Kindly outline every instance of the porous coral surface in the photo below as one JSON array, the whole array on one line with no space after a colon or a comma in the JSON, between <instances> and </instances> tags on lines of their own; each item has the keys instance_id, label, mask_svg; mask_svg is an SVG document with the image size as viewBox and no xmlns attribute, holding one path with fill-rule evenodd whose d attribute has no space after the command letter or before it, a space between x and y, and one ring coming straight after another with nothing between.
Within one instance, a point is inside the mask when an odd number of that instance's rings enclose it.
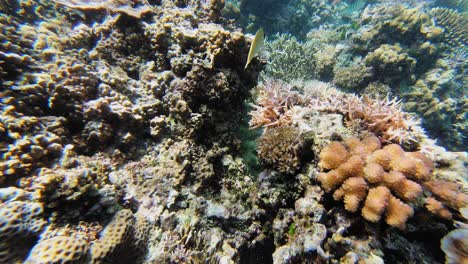
<instances>
[{"instance_id":1,"label":"porous coral surface","mask_svg":"<svg viewBox=\"0 0 468 264\"><path fill-rule=\"evenodd\" d=\"M319 1L242 1L239 6L227 3L233 17L238 17L250 33L263 24L267 33L287 31L297 36L278 35L275 44L267 45L272 58L257 57L244 69L252 38L237 28L235 22L222 16L223 0L131 1L43 1L0 1L0 82L0 155L0 263L263 263L416 262L443 263L445 248L439 249L439 241L453 229L466 223L460 214L466 205L466 153L453 153L439 147L420 129L418 120L403 110L394 85L416 81L440 91L450 83L432 81L441 72L446 77L460 69L460 65L448 65L444 71L427 71L418 61L429 61L440 54L439 40L453 36L441 33L442 22L435 24L424 10L397 5L373 5L359 18L354 9L362 9L368 4ZM332 27L330 22L361 19L355 26ZM397 33L398 44L381 35L392 30ZM433 114L433 103L420 105L429 117ZM348 92L374 90L375 96L354 95ZM336 184L325 181L323 174L340 181ZM270 10L260 8L265 2L271 3ZM459 111L453 122L461 125ZM259 72L266 63L268 69L259 77ZM451 130L463 133L462 126ZM277 23L270 23L270 13Z\"/></svg>"}]
</instances>

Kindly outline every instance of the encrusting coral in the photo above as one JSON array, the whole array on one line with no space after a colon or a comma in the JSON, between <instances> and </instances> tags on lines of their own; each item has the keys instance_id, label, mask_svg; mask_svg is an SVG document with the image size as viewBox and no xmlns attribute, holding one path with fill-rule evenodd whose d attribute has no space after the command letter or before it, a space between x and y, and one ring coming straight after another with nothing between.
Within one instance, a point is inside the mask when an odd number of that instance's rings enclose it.
<instances>
[{"instance_id":1,"label":"encrusting coral","mask_svg":"<svg viewBox=\"0 0 468 264\"><path fill-rule=\"evenodd\" d=\"M379 221L385 212L387 224L403 229L408 218L412 216L414 212L412 207L406 203L415 202L423 190L420 183L429 180L432 174L433 166L432 162L419 152L405 152L399 145L391 144L381 148L380 140L375 137L369 137L362 140L355 138L350 138L343 143L339 142L332 142L321 151L319 167L330 171L319 174L318 179L325 191L330 192L339 186L334 192L333 196L335 200L344 200L346 211L355 212L359 209L360 204L364 201L364 206L361 211L364 218L369 221L374 222Z\"/></svg>"},{"instance_id":2,"label":"encrusting coral","mask_svg":"<svg viewBox=\"0 0 468 264\"><path fill-rule=\"evenodd\" d=\"M443 203L452 208L456 210L460 210L460 209L468 206L468 194L463 190L463 186L459 183L446 181L442 180L435 180L429 181L423 185L430 190L434 196L440 199Z\"/></svg>"}]
</instances>

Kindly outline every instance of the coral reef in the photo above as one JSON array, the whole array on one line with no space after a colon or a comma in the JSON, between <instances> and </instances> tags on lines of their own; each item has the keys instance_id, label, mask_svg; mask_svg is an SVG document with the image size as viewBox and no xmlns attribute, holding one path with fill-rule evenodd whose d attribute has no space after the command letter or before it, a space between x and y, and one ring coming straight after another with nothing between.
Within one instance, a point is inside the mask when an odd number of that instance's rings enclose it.
<instances>
[{"instance_id":1,"label":"coral reef","mask_svg":"<svg viewBox=\"0 0 468 264\"><path fill-rule=\"evenodd\" d=\"M303 148L304 143L299 131L293 127L287 126L281 126L281 127L269 129L257 140L257 150L260 160L268 166L271 166L280 172L292 174L300 168Z\"/></svg>"},{"instance_id":2,"label":"coral reef","mask_svg":"<svg viewBox=\"0 0 468 264\"><path fill-rule=\"evenodd\" d=\"M293 36L286 34L277 34L272 41L267 41L265 45L268 53L269 61L265 69L264 73L267 77L285 81L287 82L302 78L314 79L316 63L315 64L314 54L316 53L317 49L307 42L303 43L299 41Z\"/></svg>"},{"instance_id":3,"label":"coral reef","mask_svg":"<svg viewBox=\"0 0 468 264\"><path fill-rule=\"evenodd\" d=\"M301 99L297 92L292 91L292 86L285 84L281 81L267 80L264 85L259 88L259 93L256 104L253 106L253 110L249 113L252 117L249 122L250 128L267 127L276 127L290 124L291 120L291 113L290 111L293 106L300 103Z\"/></svg>"},{"instance_id":4,"label":"coral reef","mask_svg":"<svg viewBox=\"0 0 468 264\"><path fill-rule=\"evenodd\" d=\"M463 77L458 75L457 65L451 65L446 59L440 59L436 61L436 68L429 71L413 85L410 91L404 95L405 103L403 108L418 113L422 118L422 123L430 135L437 138L443 145L455 150L465 150L467 129L466 117L467 113L466 102L460 98L459 94L463 94Z\"/></svg>"},{"instance_id":5,"label":"coral reef","mask_svg":"<svg viewBox=\"0 0 468 264\"><path fill-rule=\"evenodd\" d=\"M226 263L419 262L441 263L444 257L438 241L455 228L465 228L466 190L467 154L448 152L425 135L416 118L404 111L397 97L403 97L408 108L440 121L449 118L441 130L449 137L457 134L454 145L463 143L462 85L464 52L448 54L453 48L441 43L452 36L425 6L400 4L333 1L227 1L220 0L134 1L43 1L15 0L0 2L0 80L2 84L0 108L0 263ZM235 26L236 21L250 32L264 24L267 33L285 32L267 45L271 63L256 58L244 69L251 39ZM356 95L337 90L334 85L348 92L357 91L373 95ZM425 87L424 96L416 95L417 86ZM447 243L452 253L460 242ZM367 6L361 17L355 12ZM221 13L240 20L227 20ZM421 97L421 105L410 105ZM389 225L373 224L382 220Z\"/></svg>"},{"instance_id":6,"label":"coral reef","mask_svg":"<svg viewBox=\"0 0 468 264\"><path fill-rule=\"evenodd\" d=\"M364 59L366 66L371 68L373 72L372 76L378 76L383 83L391 84L395 82L400 82L403 80L408 79L410 80L415 78L413 75L415 64L416 66L416 60L407 54L402 52L402 48L397 45L392 45L384 44L372 52L368 53Z\"/></svg>"},{"instance_id":7,"label":"coral reef","mask_svg":"<svg viewBox=\"0 0 468 264\"><path fill-rule=\"evenodd\" d=\"M362 64L357 64L346 67L337 67L334 69L333 80L334 84L338 87L348 91L360 90L361 88L366 86L369 83L371 75L371 71L369 67L361 63Z\"/></svg>"},{"instance_id":8,"label":"coral reef","mask_svg":"<svg viewBox=\"0 0 468 264\"><path fill-rule=\"evenodd\" d=\"M311 29L332 20L336 19L338 12L342 7L341 5L331 4L325 1L321 0L306 1L302 0L294 0L286 2L275 0L260 1L246 0L241 0L240 3L241 18L239 20L241 25L248 30L261 27L265 28L267 34L282 33L290 32L295 36L299 38L304 38Z\"/></svg>"},{"instance_id":9,"label":"coral reef","mask_svg":"<svg viewBox=\"0 0 468 264\"><path fill-rule=\"evenodd\" d=\"M365 201L361 212L365 219L372 222L378 222L385 210L387 224L403 229L408 218L414 214L413 208L399 199L408 202L414 202L421 195L423 190L420 183L426 181L431 178L433 167L432 162L419 152L404 152L401 147L395 144L388 145L381 148L380 141L373 136L362 140L352 138L345 141L345 145L339 142L333 142L324 148L320 154L320 161L319 166L330 171L319 175L318 179L326 191L330 192L339 186L333 194L334 200L344 200L346 211L356 212L361 202Z\"/></svg>"},{"instance_id":10,"label":"coral reef","mask_svg":"<svg viewBox=\"0 0 468 264\"><path fill-rule=\"evenodd\" d=\"M435 19L437 25L442 27L444 30L444 37L447 41L448 44L455 47L460 46L466 46L468 42L467 32L468 20L467 13L459 13L457 10L444 8L434 8L430 11L430 15Z\"/></svg>"},{"instance_id":11,"label":"coral reef","mask_svg":"<svg viewBox=\"0 0 468 264\"><path fill-rule=\"evenodd\" d=\"M254 105L254 109L249 113L252 117L250 124L251 128L256 128L262 126L266 128L290 124L292 119L298 119L307 112L307 109L318 111L339 113L345 116L348 126L354 126L359 125L378 136L382 142L394 142L411 145L417 143L419 138L424 137L424 132L419 126L419 120L412 115L402 110L402 105L400 101L388 97L384 99L376 98L371 98L367 96L358 97L357 95L341 93L331 86L319 82L301 83L297 83L295 87L281 82L277 82L267 81L264 86L259 86L260 90L258 98L258 105Z\"/></svg>"},{"instance_id":12,"label":"coral reef","mask_svg":"<svg viewBox=\"0 0 468 264\"><path fill-rule=\"evenodd\" d=\"M463 93L466 58L466 50L463 44L463 26L466 22L466 14L444 8L430 8L424 5L418 5L414 2L369 4L359 17L350 15L348 23L338 23L324 24L319 28L311 30L302 42L295 40L297 36L279 35L266 45L270 56L266 71L262 75L262 79L274 78L290 81L297 79L307 80L316 79L323 81L333 81L337 87L346 91L364 94L369 92L368 86L372 83L379 83L381 88L386 87L379 99L390 94L394 97L403 98L403 108L423 117L422 125L432 137L438 138L442 145L452 150L465 150L466 117L465 101L459 95ZM422 104L418 103L419 98L425 99ZM355 1L350 5L361 5Z\"/></svg>"}]
</instances>

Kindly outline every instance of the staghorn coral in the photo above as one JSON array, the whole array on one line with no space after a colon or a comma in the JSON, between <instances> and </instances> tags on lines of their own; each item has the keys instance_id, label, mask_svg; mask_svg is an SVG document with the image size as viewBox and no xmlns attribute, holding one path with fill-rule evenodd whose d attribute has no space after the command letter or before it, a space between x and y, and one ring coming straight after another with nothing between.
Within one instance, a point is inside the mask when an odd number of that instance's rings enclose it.
<instances>
[{"instance_id":1,"label":"staghorn coral","mask_svg":"<svg viewBox=\"0 0 468 264\"><path fill-rule=\"evenodd\" d=\"M310 42L300 42L293 36L286 34L277 34L273 40L265 43L266 50L268 51L269 62L261 76L265 79L272 78L288 82L291 81L302 78L313 79L315 75L315 69L316 65L314 55L318 49Z\"/></svg>"},{"instance_id":2,"label":"staghorn coral","mask_svg":"<svg viewBox=\"0 0 468 264\"><path fill-rule=\"evenodd\" d=\"M417 145L418 139L425 136L424 132L419 125L420 121L410 114L402 110L402 104L400 100L388 98L382 99L365 96L360 97L353 94L348 94L338 91L333 87L321 82L295 83L295 86L283 85L279 82L270 81L264 86L260 86L258 105L249 113L252 117L250 124L251 128L277 126L290 124L293 118L299 119L310 110L339 113L344 115L346 124L350 127L358 125L364 128L378 136L382 142L396 142L402 144Z\"/></svg>"},{"instance_id":3,"label":"staghorn coral","mask_svg":"<svg viewBox=\"0 0 468 264\"><path fill-rule=\"evenodd\" d=\"M318 180L326 191L330 192L340 186L333 194L335 200L344 200L346 211L357 212L361 203L365 199L364 206L361 211L364 218L369 221L374 222L379 221L385 211L387 224L403 229L408 218L413 215L413 208L399 199L408 202L414 202L421 195L423 190L420 183L429 180L432 174L433 166L431 161L419 152L404 152L399 145L393 144L381 148L380 141L375 137L369 137L362 140L351 138L345 141L345 144L338 142L333 142L326 146L319 155L320 159L319 166L330 171L319 174Z\"/></svg>"},{"instance_id":4,"label":"staghorn coral","mask_svg":"<svg viewBox=\"0 0 468 264\"><path fill-rule=\"evenodd\" d=\"M264 164L274 168L282 173L287 173L291 174L298 170L301 166L301 156L303 148L303 140L297 128L289 126L282 126L280 127L270 129L264 133L261 137L257 139L257 152L259 157Z\"/></svg>"},{"instance_id":5,"label":"staghorn coral","mask_svg":"<svg viewBox=\"0 0 468 264\"><path fill-rule=\"evenodd\" d=\"M265 128L289 125L291 121L291 108L302 100L297 92L292 91L292 86L282 83L281 81L267 80L264 85L260 89L256 104L252 106L254 109L249 113L252 117L249 122L250 128L267 127Z\"/></svg>"},{"instance_id":6,"label":"staghorn coral","mask_svg":"<svg viewBox=\"0 0 468 264\"><path fill-rule=\"evenodd\" d=\"M366 96L358 99L350 98L345 106L345 112L351 122L356 121L360 122L372 132L379 136L383 142L397 142L401 144L406 143L413 143L417 141L417 137L422 133L418 129L420 121L410 114L403 111L401 102L396 99L391 99L387 97L386 99L372 99Z\"/></svg>"}]
</instances>

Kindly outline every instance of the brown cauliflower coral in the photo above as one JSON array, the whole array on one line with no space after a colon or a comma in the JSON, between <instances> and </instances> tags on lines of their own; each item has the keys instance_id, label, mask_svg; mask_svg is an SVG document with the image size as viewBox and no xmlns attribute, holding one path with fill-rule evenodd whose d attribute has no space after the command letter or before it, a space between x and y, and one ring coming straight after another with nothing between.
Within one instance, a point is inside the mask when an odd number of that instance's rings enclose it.
<instances>
[{"instance_id":1,"label":"brown cauliflower coral","mask_svg":"<svg viewBox=\"0 0 468 264\"><path fill-rule=\"evenodd\" d=\"M335 189L333 196L335 200L344 200L345 209L351 212L356 212L363 201L364 205L360 213L367 221L378 222L384 214L387 224L403 229L408 218L414 214L413 209L407 202L413 202L421 195L423 190L420 183L429 180L432 174L433 166L432 161L419 152L405 152L399 145L393 144L382 147L380 141L377 137L369 137L362 140L355 138L348 139L343 143L335 141L326 146L319 155L320 159L319 167L330 171L319 174L318 179L327 193Z\"/></svg>"}]
</instances>

